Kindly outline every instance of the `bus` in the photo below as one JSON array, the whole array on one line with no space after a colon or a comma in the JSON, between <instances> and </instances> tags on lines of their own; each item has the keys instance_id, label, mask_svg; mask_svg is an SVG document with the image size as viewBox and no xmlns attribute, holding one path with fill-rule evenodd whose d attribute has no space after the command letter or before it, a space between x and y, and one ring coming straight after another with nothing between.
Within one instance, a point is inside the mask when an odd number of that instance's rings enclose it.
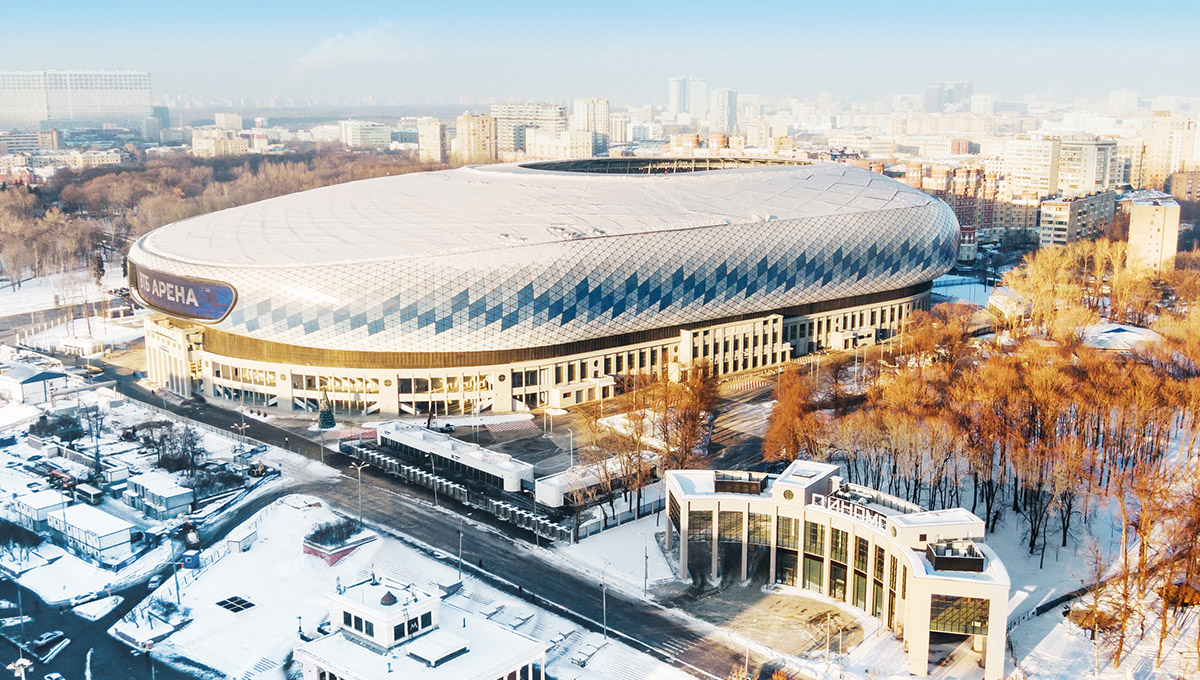
<instances>
[{"instance_id":1,"label":"bus","mask_svg":"<svg viewBox=\"0 0 1200 680\"><path fill-rule=\"evenodd\" d=\"M76 500L80 500L86 502L91 505L99 505L103 499L103 491L95 487L85 483L81 483L74 488Z\"/></svg>"}]
</instances>

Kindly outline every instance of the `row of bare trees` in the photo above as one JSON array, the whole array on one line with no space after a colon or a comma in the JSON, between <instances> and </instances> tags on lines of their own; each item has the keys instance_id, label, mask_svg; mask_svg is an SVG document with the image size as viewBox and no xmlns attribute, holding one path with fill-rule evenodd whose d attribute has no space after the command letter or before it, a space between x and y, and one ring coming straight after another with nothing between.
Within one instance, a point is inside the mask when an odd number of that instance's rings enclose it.
<instances>
[{"instance_id":1,"label":"row of bare trees","mask_svg":"<svg viewBox=\"0 0 1200 680\"><path fill-rule=\"evenodd\" d=\"M1026 319L1008 320L1011 330L997 341L976 341L969 333L980 312L964 306L942 305L913 317L901 351L880 353L868 362L867 379L860 401L845 409L836 401L840 371L828 369L820 379L809 370L784 374L776 390L777 403L763 447L767 458L832 460L841 464L848 479L933 509L963 505L984 518L989 531L996 531L1007 514L1015 516L1029 553L1044 563L1048 543L1066 548L1071 540L1109 529L1091 525L1095 517L1111 517L1118 537L1110 552L1091 542L1092 584L1099 593L1093 602L1108 613L1090 620L1111 622L1106 637L1114 662L1157 621L1160 648L1180 619L1177 610L1187 598L1174 594L1200 586L1200 450L1200 308L1194 307L1196 273L1183 259L1176 270L1158 278L1125 267L1124 244L1102 241L1040 251L1006 277L1006 283L1029 304ZM1164 338L1135 352L1106 351L1082 345L1079 327L1107 319L1153 326Z\"/></svg>"},{"instance_id":2,"label":"row of bare trees","mask_svg":"<svg viewBox=\"0 0 1200 680\"><path fill-rule=\"evenodd\" d=\"M653 373L635 373L624 377L626 392L610 406L609 415L618 412L624 424L614 427L602 421L602 403L589 403L581 407L583 445L579 449L580 474L589 469L598 476L598 484L581 488L568 500L577 510L596 500L606 524L616 512L616 499L624 493L637 509L643 506L643 492L646 486L660 476L663 470L695 467L709 429L717 398L717 383L707 366L697 366L680 381L672 381ZM654 464L653 453L658 453L658 463Z\"/></svg>"},{"instance_id":3,"label":"row of bare trees","mask_svg":"<svg viewBox=\"0 0 1200 680\"><path fill-rule=\"evenodd\" d=\"M289 193L354 180L415 171L429 167L406 157L346 154L339 152L295 154L295 156L205 160L183 157L151 161L143 167L91 171L86 173L60 172L46 185L33 189L22 186L0 186L0 263L11 286L18 287L22 278L95 265L97 255L109 262L121 261L126 241L170 222Z\"/></svg>"}]
</instances>

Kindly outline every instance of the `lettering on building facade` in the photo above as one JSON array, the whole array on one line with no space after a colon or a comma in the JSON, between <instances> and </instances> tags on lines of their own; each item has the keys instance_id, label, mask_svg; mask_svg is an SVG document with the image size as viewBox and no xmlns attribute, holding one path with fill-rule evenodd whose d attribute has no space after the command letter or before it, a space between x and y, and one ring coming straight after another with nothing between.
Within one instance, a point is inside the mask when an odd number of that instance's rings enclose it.
<instances>
[{"instance_id":1,"label":"lettering on building facade","mask_svg":"<svg viewBox=\"0 0 1200 680\"><path fill-rule=\"evenodd\" d=\"M142 300L152 307L176 315L200 320L213 321L223 319L232 308L236 299L236 291L227 284L184 277L158 272L135 266L130 263L130 282Z\"/></svg>"},{"instance_id":2,"label":"lettering on building facade","mask_svg":"<svg viewBox=\"0 0 1200 680\"><path fill-rule=\"evenodd\" d=\"M843 499L830 497L820 494L812 493L810 504L834 513L845 515L874 527L882 531L886 531L888 527L888 521L886 515L860 504Z\"/></svg>"}]
</instances>

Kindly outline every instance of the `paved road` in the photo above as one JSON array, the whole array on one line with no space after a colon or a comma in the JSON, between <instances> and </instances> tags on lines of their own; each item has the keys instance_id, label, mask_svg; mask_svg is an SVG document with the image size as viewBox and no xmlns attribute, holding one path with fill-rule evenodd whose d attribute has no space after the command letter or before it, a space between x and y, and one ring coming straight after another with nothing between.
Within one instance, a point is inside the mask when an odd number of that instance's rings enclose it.
<instances>
[{"instance_id":1,"label":"paved road","mask_svg":"<svg viewBox=\"0 0 1200 680\"><path fill-rule=\"evenodd\" d=\"M90 622L69 612L45 604L31 591L23 588L21 597L25 613L34 619L24 627L26 636L31 639L47 631L60 630L70 639L69 644L48 664L36 663L26 677L32 680L56 671L70 680L84 679L90 650L91 677L97 680L143 680L151 677L149 655L135 655L130 648L107 635L106 630L129 610L136 602L147 594L145 584L137 584L124 593L125 599L121 606L96 622ZM155 663L154 674L160 680L195 680L192 677ZM18 649L5 639L0 644L0 666L5 666L18 658ZM0 585L0 599L17 602L17 586L10 580L4 580ZM4 631L19 636L19 628L13 627ZM16 610L4 611L3 616L16 616Z\"/></svg>"},{"instance_id":2,"label":"paved road","mask_svg":"<svg viewBox=\"0 0 1200 680\"><path fill-rule=\"evenodd\" d=\"M462 552L468 568L486 578L514 593L520 591L537 604L555 610L599 631L603 615L600 583L542 558L527 548L534 540L530 533L477 512L471 518L491 525L496 531L466 528ZM731 667L743 664L745 649L730 647L725 641L709 637L709 631L661 607L626 597L610 588L607 595L608 625L613 636L701 677L725 677ZM432 497L426 489L409 487L371 467L363 471L362 497L364 519L451 554L457 554L459 522L456 515L439 511L432 506ZM358 480L346 476L282 490L277 494L299 492L315 494L349 515L358 514ZM322 455L319 445L262 421L248 420L247 436L273 445L286 446L314 459ZM180 409L168 404L168 409L224 430L241 420L236 413L208 405ZM125 395L162 407L162 401L133 384L132 376L118 374L110 368L108 378L118 380L118 387ZM337 453L325 452L325 461L346 475L355 474L349 467L352 459ZM462 514L471 510L441 497L442 505ZM237 513L247 518L258 505L271 501L276 493Z\"/></svg>"}]
</instances>

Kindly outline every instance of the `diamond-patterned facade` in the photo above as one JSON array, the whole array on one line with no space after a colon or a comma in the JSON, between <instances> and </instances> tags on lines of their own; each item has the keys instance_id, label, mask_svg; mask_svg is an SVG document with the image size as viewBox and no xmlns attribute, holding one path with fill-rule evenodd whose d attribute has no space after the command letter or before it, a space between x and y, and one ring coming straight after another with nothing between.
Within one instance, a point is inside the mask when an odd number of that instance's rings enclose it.
<instances>
[{"instance_id":1,"label":"diamond-patterned facade","mask_svg":"<svg viewBox=\"0 0 1200 680\"><path fill-rule=\"evenodd\" d=\"M304 347L368 351L437 352L508 350L552 345L766 311L802 304L897 289L933 279L948 270L956 258L959 228L950 208L934 198L920 199L893 187L890 202L886 190L897 183L851 168L844 183L828 177L826 190L841 202L825 215L811 205L827 198L819 192L807 197L798 217L762 215L759 219L643 231L632 227L600 235L533 241L528 235L512 239L513 245L495 246L482 236L483 247L409 257L377 257L371 242L362 242L360 260L323 263L315 252L313 262L286 266L228 266L187 261L185 256L172 257L139 241L129 256L138 266L172 274L221 281L236 288L238 301L227 317L214 326L229 332ZM747 184L743 171L695 173L694 180L718 190L720 176L738 172L737 182ZM870 199L880 208L845 210L845 204ZM609 211L620 214L622 205L612 205ZM769 175L781 170L757 171Z\"/></svg>"}]
</instances>

